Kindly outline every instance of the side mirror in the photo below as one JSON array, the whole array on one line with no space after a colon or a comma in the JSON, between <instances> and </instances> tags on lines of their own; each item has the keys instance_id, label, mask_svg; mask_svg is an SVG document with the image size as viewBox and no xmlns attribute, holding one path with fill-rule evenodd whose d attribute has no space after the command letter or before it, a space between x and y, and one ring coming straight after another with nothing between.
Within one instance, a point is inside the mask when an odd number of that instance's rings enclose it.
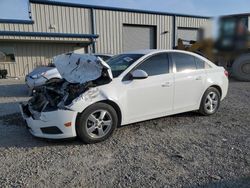
<instances>
[{"instance_id":1,"label":"side mirror","mask_svg":"<svg viewBox=\"0 0 250 188\"><path fill-rule=\"evenodd\" d=\"M148 78L148 74L144 71L139 69L135 70L131 73L133 79L144 79Z\"/></svg>"}]
</instances>

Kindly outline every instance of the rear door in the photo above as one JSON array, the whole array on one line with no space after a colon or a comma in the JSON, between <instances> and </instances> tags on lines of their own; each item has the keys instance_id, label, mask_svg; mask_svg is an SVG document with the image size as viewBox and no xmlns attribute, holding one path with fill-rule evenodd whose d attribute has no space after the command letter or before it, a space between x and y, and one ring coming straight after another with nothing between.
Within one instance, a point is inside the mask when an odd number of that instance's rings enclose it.
<instances>
[{"instance_id":1,"label":"rear door","mask_svg":"<svg viewBox=\"0 0 250 188\"><path fill-rule=\"evenodd\" d=\"M199 108L200 99L203 94L205 85L206 75L205 71L201 64L203 62L197 62L200 60L195 57L191 55L185 53L175 52L176 53L171 53L171 57L174 67L174 73L175 71L174 78L175 87L174 90L175 95L174 98L174 110L179 112L196 109L198 106Z\"/></svg>"}]
</instances>

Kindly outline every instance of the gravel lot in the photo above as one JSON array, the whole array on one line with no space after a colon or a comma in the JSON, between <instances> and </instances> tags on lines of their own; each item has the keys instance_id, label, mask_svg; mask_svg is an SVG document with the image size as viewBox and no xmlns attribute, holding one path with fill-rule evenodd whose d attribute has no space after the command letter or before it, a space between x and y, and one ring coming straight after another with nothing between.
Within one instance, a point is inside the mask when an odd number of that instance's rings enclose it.
<instances>
[{"instance_id":1,"label":"gravel lot","mask_svg":"<svg viewBox=\"0 0 250 188\"><path fill-rule=\"evenodd\" d=\"M186 113L178 115L135 124L119 128L109 140L93 145L85 145L76 140L60 141L53 141L43 140L32 137L26 129L20 114L18 113L17 102L27 100L27 92L22 81L0 81L0 187L122 187L240 187L250 187L250 83L231 81L229 94L217 114L211 117L204 117L194 112Z\"/></svg>"}]
</instances>

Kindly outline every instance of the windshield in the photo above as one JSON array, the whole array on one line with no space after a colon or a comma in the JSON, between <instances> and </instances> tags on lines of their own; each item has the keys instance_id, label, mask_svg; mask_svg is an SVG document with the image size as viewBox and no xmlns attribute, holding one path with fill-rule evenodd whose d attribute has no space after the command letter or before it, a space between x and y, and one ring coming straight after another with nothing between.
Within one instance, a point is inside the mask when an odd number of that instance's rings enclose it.
<instances>
[{"instance_id":1,"label":"windshield","mask_svg":"<svg viewBox=\"0 0 250 188\"><path fill-rule=\"evenodd\" d=\"M246 17L243 17L239 18L225 18L221 20L221 34L226 37L230 37L238 35L243 35L247 32L248 28L248 18Z\"/></svg>"},{"instance_id":2,"label":"windshield","mask_svg":"<svg viewBox=\"0 0 250 188\"><path fill-rule=\"evenodd\" d=\"M142 54L122 54L113 57L107 61L107 63L110 67L114 78L117 77L130 66L136 61L144 55Z\"/></svg>"},{"instance_id":3,"label":"windshield","mask_svg":"<svg viewBox=\"0 0 250 188\"><path fill-rule=\"evenodd\" d=\"M236 20L234 19L224 19L222 22L221 27L221 31L224 36L233 36L235 32L236 24Z\"/></svg>"}]
</instances>

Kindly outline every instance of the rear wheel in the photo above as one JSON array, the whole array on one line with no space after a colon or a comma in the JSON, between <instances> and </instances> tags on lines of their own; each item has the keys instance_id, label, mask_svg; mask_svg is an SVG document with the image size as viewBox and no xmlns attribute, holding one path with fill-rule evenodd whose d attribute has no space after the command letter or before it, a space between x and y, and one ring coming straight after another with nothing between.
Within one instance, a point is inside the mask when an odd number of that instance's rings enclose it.
<instances>
[{"instance_id":1,"label":"rear wheel","mask_svg":"<svg viewBox=\"0 0 250 188\"><path fill-rule=\"evenodd\" d=\"M250 81L250 54L246 54L241 56L235 60L232 66L232 71L233 75L237 80L244 81Z\"/></svg>"},{"instance_id":2,"label":"rear wheel","mask_svg":"<svg viewBox=\"0 0 250 188\"><path fill-rule=\"evenodd\" d=\"M216 113L217 112L220 105L220 101L221 97L219 91L215 88L212 87L208 89L207 90L204 94L202 98L202 100L200 106L199 112L204 115L212 115Z\"/></svg>"},{"instance_id":3,"label":"rear wheel","mask_svg":"<svg viewBox=\"0 0 250 188\"><path fill-rule=\"evenodd\" d=\"M110 137L117 126L118 122L118 119L117 114L113 107L105 103L97 103L87 108L79 117L76 124L76 129L77 135L84 143L88 143L88 144L100 142L105 140Z\"/></svg>"}]
</instances>

